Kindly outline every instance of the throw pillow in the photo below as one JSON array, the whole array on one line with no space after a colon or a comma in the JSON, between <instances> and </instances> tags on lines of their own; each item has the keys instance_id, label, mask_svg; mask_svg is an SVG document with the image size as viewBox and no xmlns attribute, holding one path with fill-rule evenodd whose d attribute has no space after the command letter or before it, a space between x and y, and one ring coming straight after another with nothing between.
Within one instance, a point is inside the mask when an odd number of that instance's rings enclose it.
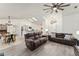
<instances>
[{"instance_id":1,"label":"throw pillow","mask_svg":"<svg viewBox=\"0 0 79 59\"><path fill-rule=\"evenodd\" d=\"M68 40L71 40L71 35L65 35L65 37L64 38Z\"/></svg>"}]
</instances>

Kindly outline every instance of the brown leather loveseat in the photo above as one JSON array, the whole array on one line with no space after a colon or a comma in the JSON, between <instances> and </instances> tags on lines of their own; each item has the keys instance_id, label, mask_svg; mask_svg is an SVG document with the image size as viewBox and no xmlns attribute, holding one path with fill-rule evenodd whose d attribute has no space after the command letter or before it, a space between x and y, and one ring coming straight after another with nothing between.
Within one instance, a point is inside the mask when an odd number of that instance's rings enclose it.
<instances>
[{"instance_id":1,"label":"brown leather loveseat","mask_svg":"<svg viewBox=\"0 0 79 59\"><path fill-rule=\"evenodd\" d=\"M45 43L47 41L47 37L43 37L41 34L41 32L36 32L38 33L29 33L25 34L25 41L27 48L29 48L31 51L36 49L37 48L41 45Z\"/></svg>"}]
</instances>

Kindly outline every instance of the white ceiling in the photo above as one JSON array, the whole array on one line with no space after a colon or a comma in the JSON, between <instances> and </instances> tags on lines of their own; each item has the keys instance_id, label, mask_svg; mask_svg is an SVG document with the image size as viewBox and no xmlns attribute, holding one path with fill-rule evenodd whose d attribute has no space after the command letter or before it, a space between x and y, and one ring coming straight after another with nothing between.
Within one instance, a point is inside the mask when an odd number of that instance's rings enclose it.
<instances>
[{"instance_id":1,"label":"white ceiling","mask_svg":"<svg viewBox=\"0 0 79 59\"><path fill-rule=\"evenodd\" d=\"M71 14L79 13L79 3L72 3L68 8L67 6L63 12L63 16L67 16ZM78 6L78 8L74 8L74 6Z\"/></svg>"},{"instance_id":2,"label":"white ceiling","mask_svg":"<svg viewBox=\"0 0 79 59\"><path fill-rule=\"evenodd\" d=\"M44 13L42 9L43 9L43 4L34 4L30 3L32 4L28 3L3 3L1 4L0 2L0 18L8 18L6 17L10 16L14 18L26 18L35 16L36 18L38 16L39 17L43 15Z\"/></svg>"},{"instance_id":3,"label":"white ceiling","mask_svg":"<svg viewBox=\"0 0 79 59\"><path fill-rule=\"evenodd\" d=\"M45 20L42 18L47 14L42 10L46 7L43 6L44 3L0 3L0 19L7 19L9 15L10 16L11 16L12 19L28 19L32 17L34 17L38 19L38 23L43 21L41 20ZM66 14L70 13L69 9L70 11L71 9L71 13L74 9L74 7L72 6L78 5L79 5L79 4L71 4L71 6L65 8L65 10L63 12L65 16ZM77 11L78 11L78 10L77 9ZM69 11L69 12L68 13L68 11Z\"/></svg>"},{"instance_id":4,"label":"white ceiling","mask_svg":"<svg viewBox=\"0 0 79 59\"><path fill-rule=\"evenodd\" d=\"M37 19L38 19L38 23L41 23L42 21L43 19L44 21L43 17L46 13L43 11L44 7L42 3L0 3L0 19L7 19L9 15L10 17L11 15L11 19L28 19L34 17Z\"/></svg>"},{"instance_id":5,"label":"white ceiling","mask_svg":"<svg viewBox=\"0 0 79 59\"><path fill-rule=\"evenodd\" d=\"M7 16L11 16L11 18L17 18L22 19L27 18L25 19L32 17L40 18L44 16L46 14L43 10L44 8L43 4L45 3L0 3L0 19L4 18L4 19L9 17ZM65 8L64 12L65 14L67 10L68 13L68 10L74 11L72 10L74 10L74 6L77 5L79 6L79 4L77 4L73 3L72 5L71 3L71 6ZM69 11L69 12L70 12L71 11Z\"/></svg>"}]
</instances>

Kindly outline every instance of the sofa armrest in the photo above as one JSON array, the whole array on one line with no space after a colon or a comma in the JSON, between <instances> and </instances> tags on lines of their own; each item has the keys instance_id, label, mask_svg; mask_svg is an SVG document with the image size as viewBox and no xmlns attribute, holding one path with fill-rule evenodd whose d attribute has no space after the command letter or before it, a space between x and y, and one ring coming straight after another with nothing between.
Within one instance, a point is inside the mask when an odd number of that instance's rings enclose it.
<instances>
[{"instance_id":1,"label":"sofa armrest","mask_svg":"<svg viewBox=\"0 0 79 59\"><path fill-rule=\"evenodd\" d=\"M34 46L34 40L30 39L26 39L25 41L26 45L31 47Z\"/></svg>"}]
</instances>

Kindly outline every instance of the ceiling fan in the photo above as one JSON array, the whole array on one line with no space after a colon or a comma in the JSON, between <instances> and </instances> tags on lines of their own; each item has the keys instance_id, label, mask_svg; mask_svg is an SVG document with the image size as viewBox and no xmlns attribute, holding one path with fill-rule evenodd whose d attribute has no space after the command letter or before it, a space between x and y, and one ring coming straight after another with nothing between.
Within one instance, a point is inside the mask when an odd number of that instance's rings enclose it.
<instances>
[{"instance_id":1,"label":"ceiling fan","mask_svg":"<svg viewBox=\"0 0 79 59\"><path fill-rule=\"evenodd\" d=\"M52 11L49 13L53 13L55 11L57 14L58 12L58 10L62 10L63 12L64 8L62 7L66 7L71 5L70 4L60 3L51 3L51 5L45 4L43 5L48 8L42 9L44 10L48 12L49 12L50 9Z\"/></svg>"}]
</instances>

